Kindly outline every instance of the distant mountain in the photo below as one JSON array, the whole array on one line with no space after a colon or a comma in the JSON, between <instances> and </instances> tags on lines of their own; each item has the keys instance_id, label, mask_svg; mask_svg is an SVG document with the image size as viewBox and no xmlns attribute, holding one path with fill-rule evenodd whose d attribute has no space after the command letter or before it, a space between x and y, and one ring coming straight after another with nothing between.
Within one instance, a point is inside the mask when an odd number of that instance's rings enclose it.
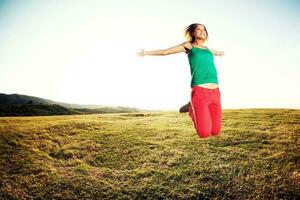
<instances>
[{"instance_id":1,"label":"distant mountain","mask_svg":"<svg viewBox=\"0 0 300 200\"><path fill-rule=\"evenodd\" d=\"M50 100L45 99L31 96L15 94L10 94L10 95L2 93L0 93L0 104L5 105L22 104L26 104L30 101L35 104L55 104L55 102Z\"/></svg>"},{"instance_id":2,"label":"distant mountain","mask_svg":"<svg viewBox=\"0 0 300 200\"><path fill-rule=\"evenodd\" d=\"M71 104L49 100L49 99L25 95L15 94L8 94L0 93L0 116L17 116L46 115L60 115L83 114L106 113L117 113L134 112L138 112L149 111L144 109L126 107L118 106L114 106L87 104Z\"/></svg>"},{"instance_id":3,"label":"distant mountain","mask_svg":"<svg viewBox=\"0 0 300 200\"><path fill-rule=\"evenodd\" d=\"M81 114L85 114L85 113L70 109L64 107L56 104L49 105L47 104L23 104L5 105L1 104L3 105L0 105L0 116L36 116L57 115L64 115Z\"/></svg>"}]
</instances>

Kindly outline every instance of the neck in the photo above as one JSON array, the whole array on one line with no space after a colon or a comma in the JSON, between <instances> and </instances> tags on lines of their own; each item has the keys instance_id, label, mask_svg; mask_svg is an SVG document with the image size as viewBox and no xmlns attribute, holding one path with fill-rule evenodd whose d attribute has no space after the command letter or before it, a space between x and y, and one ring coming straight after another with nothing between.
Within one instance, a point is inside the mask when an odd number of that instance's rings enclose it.
<instances>
[{"instance_id":1,"label":"neck","mask_svg":"<svg viewBox=\"0 0 300 200\"><path fill-rule=\"evenodd\" d=\"M195 39L194 45L195 44L197 46L203 46L204 40L200 39Z\"/></svg>"}]
</instances>

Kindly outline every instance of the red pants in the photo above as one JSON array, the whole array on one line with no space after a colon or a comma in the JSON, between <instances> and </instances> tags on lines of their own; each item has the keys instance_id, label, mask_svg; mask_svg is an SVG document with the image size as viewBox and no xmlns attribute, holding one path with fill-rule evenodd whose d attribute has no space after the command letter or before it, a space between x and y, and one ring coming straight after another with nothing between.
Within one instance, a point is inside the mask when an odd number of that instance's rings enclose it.
<instances>
[{"instance_id":1,"label":"red pants","mask_svg":"<svg viewBox=\"0 0 300 200\"><path fill-rule=\"evenodd\" d=\"M206 88L199 86L192 87L190 104L189 111L189 115L191 118L198 135L202 138L206 138L210 136L210 135L214 136L219 135L221 128L222 115L221 106L221 100L220 98L221 94L219 88L212 89Z\"/></svg>"}]
</instances>

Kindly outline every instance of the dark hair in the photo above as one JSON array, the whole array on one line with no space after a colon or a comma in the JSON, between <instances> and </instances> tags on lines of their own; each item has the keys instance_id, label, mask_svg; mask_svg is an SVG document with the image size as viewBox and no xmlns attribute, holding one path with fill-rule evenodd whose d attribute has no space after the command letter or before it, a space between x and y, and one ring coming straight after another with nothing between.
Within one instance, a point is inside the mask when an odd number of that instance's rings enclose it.
<instances>
[{"instance_id":1,"label":"dark hair","mask_svg":"<svg viewBox=\"0 0 300 200\"><path fill-rule=\"evenodd\" d=\"M203 26L207 36L204 42L206 42L208 39L208 33L206 28L203 24L199 23L194 23L185 28L184 32L184 36L187 40L188 41L192 43L196 42L195 41L195 39L194 32L198 25L202 25Z\"/></svg>"}]
</instances>

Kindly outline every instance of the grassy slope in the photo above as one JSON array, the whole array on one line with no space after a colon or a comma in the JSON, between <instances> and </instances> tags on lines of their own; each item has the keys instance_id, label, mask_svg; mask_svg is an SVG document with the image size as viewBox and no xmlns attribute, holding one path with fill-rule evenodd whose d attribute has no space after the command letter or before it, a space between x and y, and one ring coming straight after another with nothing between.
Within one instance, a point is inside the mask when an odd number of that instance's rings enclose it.
<instances>
[{"instance_id":1,"label":"grassy slope","mask_svg":"<svg viewBox=\"0 0 300 200\"><path fill-rule=\"evenodd\" d=\"M105 199L158 199L162 198L183 199L295 199L300 197L300 151L299 147L300 125L300 110L252 109L254 110L223 110L223 124L221 138L214 137L207 139L202 139L197 136L187 113L168 112L136 114L109 114L29 117L0 117L0 197L23 199L38 198L71 199L77 198L84 199L94 198Z\"/></svg>"},{"instance_id":2,"label":"grassy slope","mask_svg":"<svg viewBox=\"0 0 300 200\"><path fill-rule=\"evenodd\" d=\"M36 116L59 115L81 114L81 112L67 108L64 107L59 105L53 104L54 105L38 104L17 104L15 105L0 105L0 116Z\"/></svg>"},{"instance_id":3,"label":"grassy slope","mask_svg":"<svg viewBox=\"0 0 300 200\"><path fill-rule=\"evenodd\" d=\"M5 116L42 116L63 115L69 115L88 114L92 114L113 113L129 113L141 111L141 110L135 108L123 107L105 107L92 109L84 108L70 108L64 107L60 105L55 104L49 105L51 104L18 104L10 105L0 104L0 117Z\"/></svg>"}]
</instances>

